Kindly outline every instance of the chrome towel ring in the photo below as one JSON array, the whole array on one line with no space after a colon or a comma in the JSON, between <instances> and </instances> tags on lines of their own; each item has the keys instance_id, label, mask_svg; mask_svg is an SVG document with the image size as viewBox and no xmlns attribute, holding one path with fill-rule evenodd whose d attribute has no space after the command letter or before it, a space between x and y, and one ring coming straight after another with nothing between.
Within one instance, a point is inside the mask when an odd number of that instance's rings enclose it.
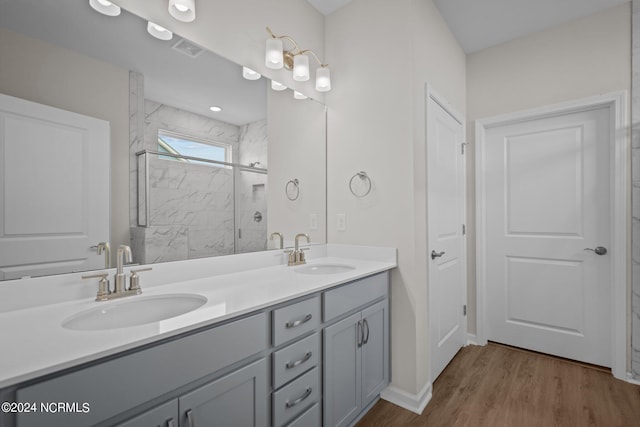
<instances>
[{"instance_id":1,"label":"chrome towel ring","mask_svg":"<svg viewBox=\"0 0 640 427\"><path fill-rule=\"evenodd\" d=\"M370 193L372 185L371 180L365 171L361 171L354 174L351 178L349 182L349 188L352 194L358 198L362 198L366 196ZM357 180L355 185L354 180L357 176L360 178L361 182L359 185Z\"/></svg>"},{"instance_id":2,"label":"chrome towel ring","mask_svg":"<svg viewBox=\"0 0 640 427\"><path fill-rule=\"evenodd\" d=\"M285 188L285 192L286 196L290 201L294 201L298 199L300 190L299 187L299 181L297 178L290 180L286 183Z\"/></svg>"}]
</instances>

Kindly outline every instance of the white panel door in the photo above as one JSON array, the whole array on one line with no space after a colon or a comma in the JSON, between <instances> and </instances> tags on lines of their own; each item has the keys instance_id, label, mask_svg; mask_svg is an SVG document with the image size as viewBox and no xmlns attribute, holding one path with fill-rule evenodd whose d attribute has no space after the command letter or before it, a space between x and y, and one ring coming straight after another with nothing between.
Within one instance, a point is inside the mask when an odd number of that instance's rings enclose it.
<instances>
[{"instance_id":1,"label":"white panel door","mask_svg":"<svg viewBox=\"0 0 640 427\"><path fill-rule=\"evenodd\" d=\"M488 339L520 347L605 366L611 366L610 261L608 254L599 255L585 248L608 247L610 243L609 194L609 164L610 110L608 106L585 111L568 113L489 128L486 132L485 161L486 196L487 300Z\"/></svg>"},{"instance_id":2,"label":"white panel door","mask_svg":"<svg viewBox=\"0 0 640 427\"><path fill-rule=\"evenodd\" d=\"M7 279L103 268L105 259L90 247L109 239L109 183L110 179L109 126L107 122L36 103L0 94L0 279Z\"/></svg>"},{"instance_id":3,"label":"white panel door","mask_svg":"<svg viewBox=\"0 0 640 427\"><path fill-rule=\"evenodd\" d=\"M427 173L428 259L430 341L432 350L431 359L431 377L434 381L465 343L466 337L465 318L462 307L466 304L466 272L463 227L465 215L465 179L463 145L464 131L462 123L446 110L429 94L427 101Z\"/></svg>"}]
</instances>

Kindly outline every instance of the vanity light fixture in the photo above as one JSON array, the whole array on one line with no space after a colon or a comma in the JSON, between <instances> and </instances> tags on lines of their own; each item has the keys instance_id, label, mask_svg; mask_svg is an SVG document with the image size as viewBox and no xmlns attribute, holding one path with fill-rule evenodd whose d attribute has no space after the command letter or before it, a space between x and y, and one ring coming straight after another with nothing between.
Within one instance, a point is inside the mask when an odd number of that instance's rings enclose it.
<instances>
[{"instance_id":1,"label":"vanity light fixture","mask_svg":"<svg viewBox=\"0 0 640 427\"><path fill-rule=\"evenodd\" d=\"M320 66L316 70L316 90L320 92L328 92L331 88L330 71L327 64L322 63L317 55L311 50L307 49L303 50L299 46L291 37L285 35L277 36L271 31L269 27L266 27L267 32L272 37L266 40L265 66L272 69L280 69L284 67L289 70L293 70L293 79L297 81L308 81L310 76L309 63L309 55L313 56ZM284 50L283 40L289 41L294 47L290 50Z\"/></svg>"},{"instance_id":2,"label":"vanity light fixture","mask_svg":"<svg viewBox=\"0 0 640 427\"><path fill-rule=\"evenodd\" d=\"M257 80L261 78L261 74L245 66L243 66L243 72L242 74L245 79L250 80Z\"/></svg>"},{"instance_id":3,"label":"vanity light fixture","mask_svg":"<svg viewBox=\"0 0 640 427\"><path fill-rule=\"evenodd\" d=\"M121 11L120 7L106 0L89 0L90 6L95 10L105 15L110 16L116 16L120 15Z\"/></svg>"},{"instance_id":4,"label":"vanity light fixture","mask_svg":"<svg viewBox=\"0 0 640 427\"><path fill-rule=\"evenodd\" d=\"M195 0L169 0L169 5L168 9L170 14L176 19L183 22L190 22L194 21L196 16L195 9Z\"/></svg>"},{"instance_id":5,"label":"vanity light fixture","mask_svg":"<svg viewBox=\"0 0 640 427\"><path fill-rule=\"evenodd\" d=\"M161 26L150 21L148 21L147 30L149 34L158 39L164 41L171 40L173 36L172 32Z\"/></svg>"},{"instance_id":6,"label":"vanity light fixture","mask_svg":"<svg viewBox=\"0 0 640 427\"><path fill-rule=\"evenodd\" d=\"M209 109L213 112L221 112L222 110L222 108L218 106L211 106Z\"/></svg>"},{"instance_id":7,"label":"vanity light fixture","mask_svg":"<svg viewBox=\"0 0 640 427\"><path fill-rule=\"evenodd\" d=\"M274 80L272 80L271 83L271 88L276 91L282 91L287 89L287 86L284 85Z\"/></svg>"},{"instance_id":8,"label":"vanity light fixture","mask_svg":"<svg viewBox=\"0 0 640 427\"><path fill-rule=\"evenodd\" d=\"M308 98L308 97L300 92L296 91L294 91L294 98L298 100L304 100Z\"/></svg>"}]
</instances>

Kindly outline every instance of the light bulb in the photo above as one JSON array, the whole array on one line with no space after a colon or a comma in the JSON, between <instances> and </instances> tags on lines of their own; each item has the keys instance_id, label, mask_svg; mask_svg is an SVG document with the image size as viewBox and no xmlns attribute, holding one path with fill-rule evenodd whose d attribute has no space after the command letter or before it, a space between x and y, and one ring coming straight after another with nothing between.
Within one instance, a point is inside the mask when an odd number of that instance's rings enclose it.
<instances>
[{"instance_id":1,"label":"light bulb","mask_svg":"<svg viewBox=\"0 0 640 427\"><path fill-rule=\"evenodd\" d=\"M294 91L294 98L298 100L304 100L308 98L308 97L300 92L296 91Z\"/></svg>"},{"instance_id":2,"label":"light bulb","mask_svg":"<svg viewBox=\"0 0 640 427\"><path fill-rule=\"evenodd\" d=\"M309 80L309 57L303 54L299 54L294 57L293 79L296 81L305 81Z\"/></svg>"},{"instance_id":3,"label":"light bulb","mask_svg":"<svg viewBox=\"0 0 640 427\"><path fill-rule=\"evenodd\" d=\"M266 41L265 65L271 69L280 69L284 66L283 55L283 44L281 39L271 38Z\"/></svg>"},{"instance_id":4,"label":"light bulb","mask_svg":"<svg viewBox=\"0 0 640 427\"><path fill-rule=\"evenodd\" d=\"M331 86L330 71L328 67L318 67L316 71L316 90L319 92L327 92L331 90Z\"/></svg>"},{"instance_id":5,"label":"light bulb","mask_svg":"<svg viewBox=\"0 0 640 427\"><path fill-rule=\"evenodd\" d=\"M218 106L211 106L210 109L212 112L218 112L222 111L222 108Z\"/></svg>"},{"instance_id":6,"label":"light bulb","mask_svg":"<svg viewBox=\"0 0 640 427\"><path fill-rule=\"evenodd\" d=\"M105 15L110 16L116 16L120 15L121 11L120 7L106 0L89 0L90 6L95 10Z\"/></svg>"},{"instance_id":7,"label":"light bulb","mask_svg":"<svg viewBox=\"0 0 640 427\"><path fill-rule=\"evenodd\" d=\"M196 18L195 11L195 0L169 0L169 5L168 9L171 16L180 21L185 22L192 22Z\"/></svg>"}]
</instances>

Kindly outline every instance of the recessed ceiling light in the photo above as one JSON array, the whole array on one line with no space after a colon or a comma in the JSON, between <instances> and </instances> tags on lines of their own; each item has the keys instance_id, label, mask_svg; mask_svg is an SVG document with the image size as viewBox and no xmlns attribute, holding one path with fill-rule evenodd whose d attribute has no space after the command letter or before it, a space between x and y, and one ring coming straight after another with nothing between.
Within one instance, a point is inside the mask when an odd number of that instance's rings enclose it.
<instances>
[{"instance_id":1,"label":"recessed ceiling light","mask_svg":"<svg viewBox=\"0 0 640 427\"><path fill-rule=\"evenodd\" d=\"M274 80L272 80L271 83L271 88L276 91L281 91L286 89L288 88L284 85Z\"/></svg>"},{"instance_id":2,"label":"recessed ceiling light","mask_svg":"<svg viewBox=\"0 0 640 427\"><path fill-rule=\"evenodd\" d=\"M195 0L170 0L168 9L170 14L176 19L185 22L191 22L196 18L195 9Z\"/></svg>"},{"instance_id":3,"label":"recessed ceiling light","mask_svg":"<svg viewBox=\"0 0 640 427\"><path fill-rule=\"evenodd\" d=\"M89 0L90 6L95 10L105 15L110 16L116 16L120 15L121 11L120 7L106 0Z\"/></svg>"},{"instance_id":4,"label":"recessed ceiling light","mask_svg":"<svg viewBox=\"0 0 640 427\"><path fill-rule=\"evenodd\" d=\"M222 108L218 106L212 106L211 105L210 110L214 112L218 112L222 111Z\"/></svg>"},{"instance_id":5,"label":"recessed ceiling light","mask_svg":"<svg viewBox=\"0 0 640 427\"><path fill-rule=\"evenodd\" d=\"M308 97L300 92L296 91L294 91L294 98L299 100L303 100L308 98Z\"/></svg>"},{"instance_id":6,"label":"recessed ceiling light","mask_svg":"<svg viewBox=\"0 0 640 427\"><path fill-rule=\"evenodd\" d=\"M165 28L161 26L150 21L148 21L147 31L151 35L156 38L164 41L172 39L173 33Z\"/></svg>"},{"instance_id":7,"label":"recessed ceiling light","mask_svg":"<svg viewBox=\"0 0 640 427\"><path fill-rule=\"evenodd\" d=\"M261 74L247 67L243 66L243 77L248 80L257 80L261 78Z\"/></svg>"}]
</instances>

